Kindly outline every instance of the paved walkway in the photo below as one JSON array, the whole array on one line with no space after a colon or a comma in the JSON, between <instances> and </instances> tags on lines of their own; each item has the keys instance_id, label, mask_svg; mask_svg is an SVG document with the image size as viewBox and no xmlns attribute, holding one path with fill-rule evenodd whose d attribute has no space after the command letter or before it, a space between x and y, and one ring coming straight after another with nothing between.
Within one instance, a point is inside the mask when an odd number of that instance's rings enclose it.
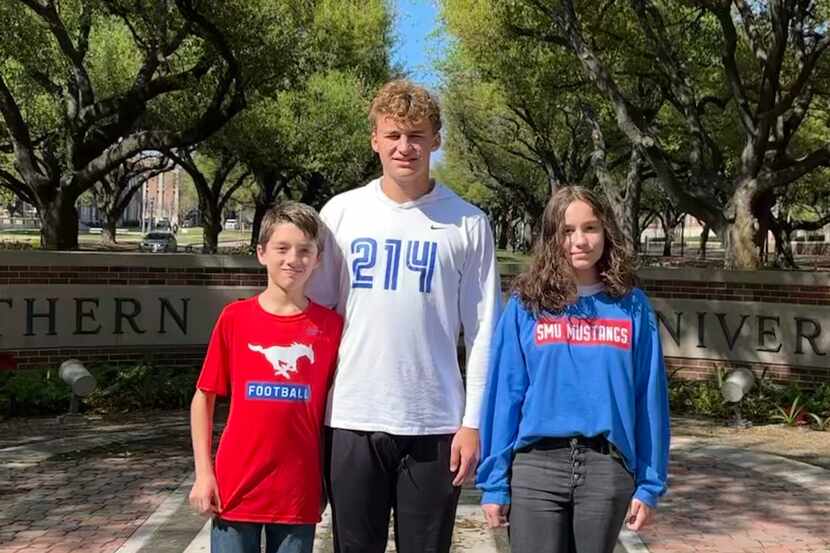
<instances>
[{"instance_id":1,"label":"paved walkway","mask_svg":"<svg viewBox=\"0 0 830 553\"><path fill-rule=\"evenodd\" d=\"M60 424L53 419L22 420L14 428L6 421L0 441L0 553L32 552L67 553L208 553L206 521L190 512L186 499L190 486L192 464L186 415L182 413L136 415L128 422L110 425L97 420L71 419ZM670 493L662 504L657 522L639 536L624 531L618 553L724 552L801 553L830 553L830 472L778 457L724 447L716 447L681 438L674 441ZM454 551L469 553L508 552L506 535L485 530L474 490L464 490L458 512ZM330 528L327 515L318 528L317 552L331 552Z\"/></svg>"},{"instance_id":2,"label":"paved walkway","mask_svg":"<svg viewBox=\"0 0 830 553\"><path fill-rule=\"evenodd\" d=\"M693 440L680 438L673 442L669 492L660 508L658 521L640 536L651 552L716 552L741 553L746 552L785 553L830 552L830 472L821 468L771 455L720 446L707 446Z\"/></svg>"}]
</instances>

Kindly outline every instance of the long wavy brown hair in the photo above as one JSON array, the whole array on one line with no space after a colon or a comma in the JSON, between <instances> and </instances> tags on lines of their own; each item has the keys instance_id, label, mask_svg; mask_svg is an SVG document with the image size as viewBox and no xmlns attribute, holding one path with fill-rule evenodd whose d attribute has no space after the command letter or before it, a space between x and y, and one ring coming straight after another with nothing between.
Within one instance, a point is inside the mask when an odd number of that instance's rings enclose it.
<instances>
[{"instance_id":1,"label":"long wavy brown hair","mask_svg":"<svg viewBox=\"0 0 830 553\"><path fill-rule=\"evenodd\" d=\"M596 265L607 294L616 298L622 297L637 285L634 256L628 247L611 209L603 196L581 186L567 186L559 189L551 197L544 210L541 233L534 245L532 259L528 268L516 277L512 287L526 308L538 317L544 313L561 313L566 306L575 303L577 299L577 284L576 277L563 244L565 237L565 211L573 201L580 200L590 205L604 230L604 250Z\"/></svg>"}]
</instances>

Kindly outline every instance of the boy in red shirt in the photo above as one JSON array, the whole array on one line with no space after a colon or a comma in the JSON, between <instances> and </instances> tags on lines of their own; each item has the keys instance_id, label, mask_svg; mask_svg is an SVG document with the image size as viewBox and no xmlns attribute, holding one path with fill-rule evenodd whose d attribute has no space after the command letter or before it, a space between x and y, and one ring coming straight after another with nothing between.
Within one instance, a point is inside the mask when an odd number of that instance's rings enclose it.
<instances>
[{"instance_id":1,"label":"boy in red shirt","mask_svg":"<svg viewBox=\"0 0 830 553\"><path fill-rule=\"evenodd\" d=\"M286 202L270 210L263 219L257 250L258 261L267 268L268 286L260 295L225 306L214 328L191 407L191 420L196 476L189 503L202 514L212 514L211 549L213 553L260 553L261 533L265 528L267 553L311 553L313 545L315 524L321 519L321 431L329 384L334 370L343 323L341 316L306 299L305 284L319 261L323 242L321 224L313 208L294 202ZM231 395L229 417L219 445L214 468L211 457L212 422L216 395Z\"/></svg>"}]
</instances>

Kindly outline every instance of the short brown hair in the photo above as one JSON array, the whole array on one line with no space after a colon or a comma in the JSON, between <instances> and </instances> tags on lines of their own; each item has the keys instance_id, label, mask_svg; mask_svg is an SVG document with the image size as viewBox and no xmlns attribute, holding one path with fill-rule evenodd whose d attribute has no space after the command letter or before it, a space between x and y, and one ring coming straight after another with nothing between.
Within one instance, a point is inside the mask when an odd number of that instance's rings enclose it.
<instances>
[{"instance_id":1,"label":"short brown hair","mask_svg":"<svg viewBox=\"0 0 830 553\"><path fill-rule=\"evenodd\" d=\"M544 211L541 233L536 242L531 262L527 269L516 278L512 289L519 297L526 308L538 318L545 313L558 313L577 300L577 287L574 273L562 244L565 233L565 211L573 201L580 200L589 205L600 222L604 233L604 250L596 266L601 281L605 286L605 291L610 297L621 298L637 285L635 270L635 259L629 247L609 205L604 196L582 186L566 186L557 190L551 197Z\"/></svg>"},{"instance_id":2,"label":"short brown hair","mask_svg":"<svg viewBox=\"0 0 830 553\"><path fill-rule=\"evenodd\" d=\"M387 116L399 123L414 125L426 119L430 121L434 132L438 133L442 127L440 108L436 97L425 88L403 79L389 81L380 90L373 100L369 112L369 117L373 131L377 126L377 122L380 117Z\"/></svg>"},{"instance_id":3,"label":"short brown hair","mask_svg":"<svg viewBox=\"0 0 830 553\"><path fill-rule=\"evenodd\" d=\"M265 248L271 237L276 226L280 224L287 223L295 225L310 239L317 244L318 253L322 253L324 245L324 226L315 209L303 203L289 200L276 204L269 208L263 217L258 239L258 245Z\"/></svg>"}]
</instances>

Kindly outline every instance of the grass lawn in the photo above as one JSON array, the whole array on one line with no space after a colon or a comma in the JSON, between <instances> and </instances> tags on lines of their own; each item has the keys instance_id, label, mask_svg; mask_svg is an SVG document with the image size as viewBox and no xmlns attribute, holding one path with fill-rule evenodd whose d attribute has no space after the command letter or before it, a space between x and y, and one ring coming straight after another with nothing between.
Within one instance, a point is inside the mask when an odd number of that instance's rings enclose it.
<instances>
[{"instance_id":1,"label":"grass lawn","mask_svg":"<svg viewBox=\"0 0 830 553\"><path fill-rule=\"evenodd\" d=\"M40 243L40 231L36 229L0 230L0 242L8 242L27 243L37 248ZM144 234L137 230L119 230L116 235L117 244L113 251L132 250L136 249ZM182 248L188 245L201 245L203 241L203 232L201 228L180 229L176 236L178 245ZM236 245L240 243L247 243L250 239L250 231L224 230L219 235L219 245ZM103 249L102 237L100 231L80 231L79 236L79 244L82 249Z\"/></svg>"}]
</instances>

